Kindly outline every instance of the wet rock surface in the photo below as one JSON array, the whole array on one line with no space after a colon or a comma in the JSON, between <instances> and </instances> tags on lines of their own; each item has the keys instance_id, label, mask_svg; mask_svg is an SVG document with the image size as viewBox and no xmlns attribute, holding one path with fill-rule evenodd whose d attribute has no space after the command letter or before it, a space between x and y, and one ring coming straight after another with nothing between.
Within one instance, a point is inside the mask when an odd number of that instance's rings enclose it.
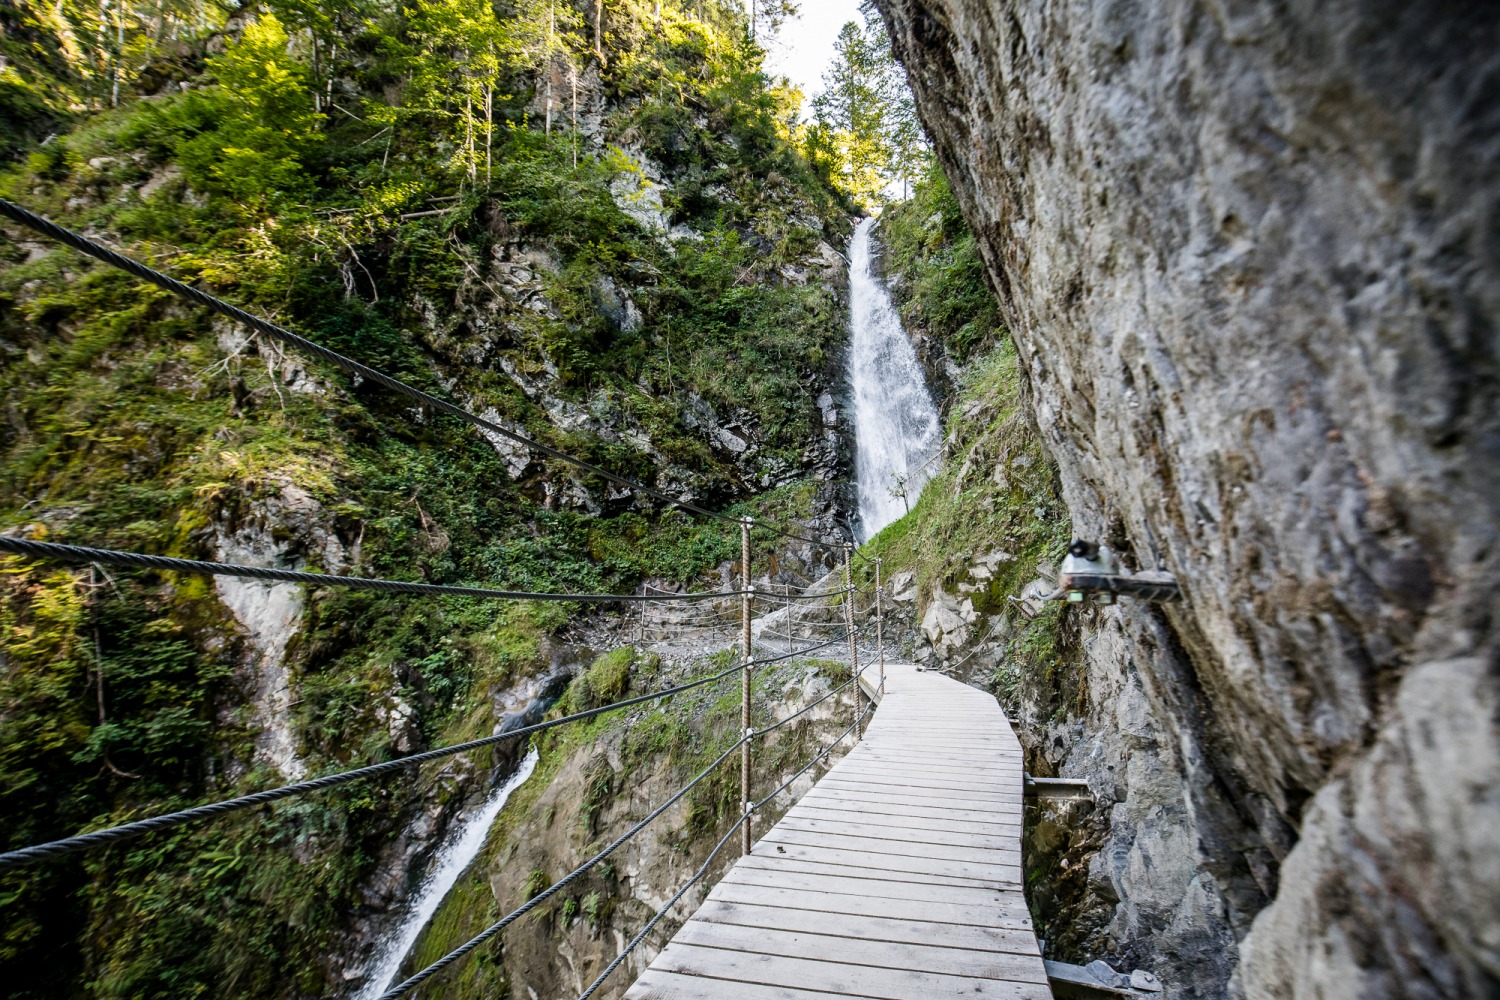
<instances>
[{"instance_id":1,"label":"wet rock surface","mask_svg":"<svg viewBox=\"0 0 1500 1000\"><path fill-rule=\"evenodd\" d=\"M1063 770L1103 781L1108 828L1083 890L1112 909L1108 929L1094 941L1160 974L1168 996L1491 996L1500 986L1494 899L1500 898L1495 690L1500 466L1496 318L1500 313L1500 251L1492 236L1499 136L1492 98L1500 14L1473 6L1330 3L1294 11L1272 4L1067 3L1043 6L985 0L879 0L937 151L985 255L1077 533L1109 542L1133 569L1163 566L1184 584L1186 604L1163 612L1135 604L1092 614L1082 726L1052 733L1045 718L1022 719Z\"/></svg>"}]
</instances>

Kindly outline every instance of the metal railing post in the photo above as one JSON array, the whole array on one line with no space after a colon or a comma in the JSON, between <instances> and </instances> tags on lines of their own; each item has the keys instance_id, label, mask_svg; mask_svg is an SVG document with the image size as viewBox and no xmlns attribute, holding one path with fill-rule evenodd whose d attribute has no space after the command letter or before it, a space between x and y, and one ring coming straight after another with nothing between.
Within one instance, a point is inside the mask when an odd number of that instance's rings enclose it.
<instances>
[{"instance_id":1,"label":"metal railing post","mask_svg":"<svg viewBox=\"0 0 1500 1000\"><path fill-rule=\"evenodd\" d=\"M883 645L883 608L882 595L883 577L882 573L883 559L878 557L875 561L876 605L876 623L877 651L879 659L879 694L883 698L885 691L885 651Z\"/></svg>"},{"instance_id":2,"label":"metal railing post","mask_svg":"<svg viewBox=\"0 0 1500 1000\"><path fill-rule=\"evenodd\" d=\"M793 626L794 620L794 603L791 599L792 595L792 585L786 583L787 599L785 608L786 612L787 639L788 643L787 651L790 656L794 651L795 634Z\"/></svg>"},{"instance_id":3,"label":"metal railing post","mask_svg":"<svg viewBox=\"0 0 1500 1000\"><path fill-rule=\"evenodd\" d=\"M854 629L854 590L852 580L852 543L845 543L845 559L844 572L846 588L845 597L845 619L848 635L854 694L854 725L856 742L862 739L860 720L861 716L861 694L859 682L859 668L857 644Z\"/></svg>"},{"instance_id":4,"label":"metal railing post","mask_svg":"<svg viewBox=\"0 0 1500 1000\"><path fill-rule=\"evenodd\" d=\"M744 665L742 669L742 735L746 737L742 747L742 813L745 818L741 830L742 854L750 854L752 845L751 812L751 746L749 738L751 734L751 720L752 600L750 549L750 531L751 519L747 516L742 521L742 588L745 592L742 598L742 637Z\"/></svg>"}]
</instances>

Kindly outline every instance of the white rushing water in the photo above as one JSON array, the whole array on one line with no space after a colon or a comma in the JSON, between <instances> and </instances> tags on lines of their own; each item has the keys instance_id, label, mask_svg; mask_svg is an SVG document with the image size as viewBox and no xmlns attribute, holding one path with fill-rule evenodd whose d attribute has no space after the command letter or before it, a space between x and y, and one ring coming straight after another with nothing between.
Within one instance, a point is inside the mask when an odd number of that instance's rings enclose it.
<instances>
[{"instance_id":1,"label":"white rushing water","mask_svg":"<svg viewBox=\"0 0 1500 1000\"><path fill-rule=\"evenodd\" d=\"M527 780L535 768L538 758L537 750L532 749L523 760L515 774L502 786L491 793L480 809L461 818L436 854L432 867L408 905L407 912L400 925L383 943L375 960L373 969L357 1000L376 1000L394 984L402 963L425 927L462 874L484 846L493 823L513 791Z\"/></svg>"},{"instance_id":2,"label":"white rushing water","mask_svg":"<svg viewBox=\"0 0 1500 1000\"><path fill-rule=\"evenodd\" d=\"M933 459L941 442L939 417L914 350L903 329L892 299L873 271L871 261L871 233L876 221L868 218L858 225L850 245L850 303L851 327L850 379L853 392L860 541L865 541L902 516L919 495L923 484L936 471ZM905 489L905 502L898 493Z\"/></svg>"}]
</instances>

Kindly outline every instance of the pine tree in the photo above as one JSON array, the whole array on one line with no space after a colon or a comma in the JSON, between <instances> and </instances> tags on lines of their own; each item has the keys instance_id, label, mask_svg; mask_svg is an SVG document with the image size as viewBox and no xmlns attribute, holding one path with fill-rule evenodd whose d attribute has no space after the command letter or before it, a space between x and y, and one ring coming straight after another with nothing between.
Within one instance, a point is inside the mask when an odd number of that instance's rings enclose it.
<instances>
[{"instance_id":1,"label":"pine tree","mask_svg":"<svg viewBox=\"0 0 1500 1000\"><path fill-rule=\"evenodd\" d=\"M865 9L865 24L853 21L844 24L835 47L835 59L824 77L824 90L813 100L814 120L820 128L820 143L833 143L839 164L834 179L850 196L867 205L879 199L892 182L901 182L904 194L910 183L922 175L929 157L928 145L902 70L895 60L883 25L871 7Z\"/></svg>"},{"instance_id":2,"label":"pine tree","mask_svg":"<svg viewBox=\"0 0 1500 1000\"><path fill-rule=\"evenodd\" d=\"M868 204L878 197L886 182L885 169L890 159L885 131L888 97L881 54L859 22L850 21L843 26L835 46L834 60L824 76L824 89L813 101L814 120L832 135L841 155L841 185L854 199Z\"/></svg>"}]
</instances>

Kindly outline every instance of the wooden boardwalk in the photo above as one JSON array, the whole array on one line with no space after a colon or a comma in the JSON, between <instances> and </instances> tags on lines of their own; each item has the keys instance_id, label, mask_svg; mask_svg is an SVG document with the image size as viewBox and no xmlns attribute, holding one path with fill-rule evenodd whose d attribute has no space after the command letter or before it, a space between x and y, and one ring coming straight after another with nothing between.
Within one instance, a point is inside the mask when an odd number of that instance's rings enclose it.
<instances>
[{"instance_id":1,"label":"wooden boardwalk","mask_svg":"<svg viewBox=\"0 0 1500 1000\"><path fill-rule=\"evenodd\" d=\"M1023 762L1019 743L994 698L974 688L906 664L887 665L887 688L863 741L832 768L729 872L625 996L630 1000L827 1000L831 996L910 1000L949 997L1051 999L1051 994L1024 898L1020 857Z\"/></svg>"}]
</instances>

